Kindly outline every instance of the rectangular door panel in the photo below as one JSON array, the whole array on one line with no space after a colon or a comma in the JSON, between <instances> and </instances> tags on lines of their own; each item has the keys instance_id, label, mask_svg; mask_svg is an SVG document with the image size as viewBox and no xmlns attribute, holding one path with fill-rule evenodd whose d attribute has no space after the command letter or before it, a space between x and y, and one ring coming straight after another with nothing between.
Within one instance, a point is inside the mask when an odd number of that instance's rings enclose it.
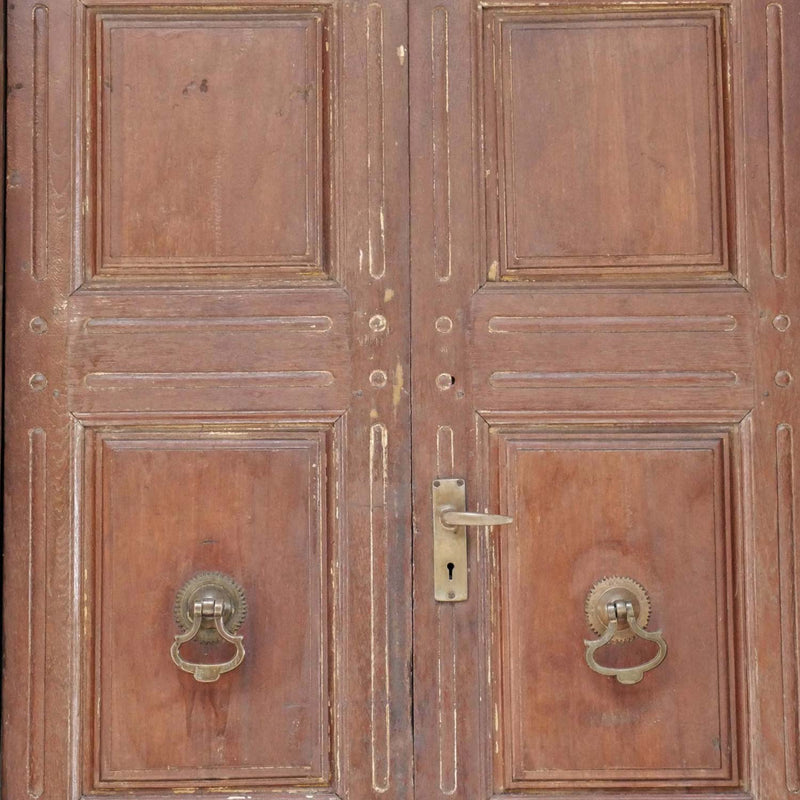
<instances>
[{"instance_id":1,"label":"rectangular door panel","mask_svg":"<svg viewBox=\"0 0 800 800\"><path fill-rule=\"evenodd\" d=\"M695 4L667 9L644 3L624 12L609 6L579 11L513 3L482 7L482 121L485 176L488 280L530 280L647 275L730 277L728 213L732 213L733 183L726 152L729 129L730 92L725 76L730 68L728 6Z\"/></svg>"},{"instance_id":2,"label":"rectangular door panel","mask_svg":"<svg viewBox=\"0 0 800 800\"><path fill-rule=\"evenodd\" d=\"M738 764L735 706L734 623L742 609L730 604L737 593L732 572L740 527L734 503L739 495L737 430L670 427L669 434L644 430L567 427L557 432L519 423L489 427L491 469L502 476L496 505L515 518L514 535L493 538L494 614L490 622L495 643L493 662L504 665L493 686L500 709L495 781L505 788L571 788L651 786L730 786L736 783ZM603 679L587 669L585 640L597 640L603 632L589 599L594 587L631 586L633 580L646 591L646 629L663 631L669 658L634 687ZM655 644L628 640L601 647L594 656L599 664L621 668L647 662L656 652ZM543 565L547 565L547 581L540 580Z\"/></svg>"},{"instance_id":3,"label":"rectangular door panel","mask_svg":"<svg viewBox=\"0 0 800 800\"><path fill-rule=\"evenodd\" d=\"M91 645L87 646L85 689L87 723L84 746L95 745L91 784L96 789L151 786L178 787L211 780L257 781L270 785L331 785L331 712L338 705L331 692L331 586L339 577L333 564L340 563L326 491L335 494L335 435L332 425L304 431L301 426L199 424L188 417L157 428L128 423L114 428L85 418L78 432L84 447L84 566L93 589ZM175 610L177 591L199 572L221 571L238 581L246 598L247 668L237 692L221 683L197 684L174 668L167 643L180 631ZM230 655L217 646L186 643L180 655L191 662L222 662ZM163 646L142 648L141 642L160 641Z\"/></svg>"},{"instance_id":4,"label":"rectangular door panel","mask_svg":"<svg viewBox=\"0 0 800 800\"><path fill-rule=\"evenodd\" d=\"M9 67L16 93L8 105L9 185L7 406L5 598L6 663L28 666L5 672L4 790L11 796L76 800L94 794L159 799L183 793L281 799L298 796L409 799L412 793L410 711L410 522L409 331L406 6L402 3L278 0L248 3L36 0L9 8ZM214 682L200 682L170 657L179 627L174 610L177 590L202 571L224 573L242 585L250 609L240 630L245 659ZM177 653L186 663L222 663L238 652L234 643L183 642Z\"/></svg>"},{"instance_id":5,"label":"rectangular door panel","mask_svg":"<svg viewBox=\"0 0 800 800\"><path fill-rule=\"evenodd\" d=\"M323 179L330 174L330 60L337 57L331 5L296 9L267 6L248 10L167 9L159 6L89 5L84 12L85 44L90 70L85 100L89 125L87 203L93 212L87 232L87 278L131 280L155 277L187 280L236 276L237 271L273 280L292 276L322 277L330 266L332 222Z\"/></svg>"}]
</instances>

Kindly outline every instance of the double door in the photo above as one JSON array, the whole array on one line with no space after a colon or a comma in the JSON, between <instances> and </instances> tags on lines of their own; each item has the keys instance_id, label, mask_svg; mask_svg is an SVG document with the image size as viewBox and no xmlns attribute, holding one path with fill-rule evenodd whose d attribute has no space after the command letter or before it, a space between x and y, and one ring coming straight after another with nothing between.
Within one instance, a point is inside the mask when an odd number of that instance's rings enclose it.
<instances>
[{"instance_id":1,"label":"double door","mask_svg":"<svg viewBox=\"0 0 800 800\"><path fill-rule=\"evenodd\" d=\"M6 329L4 792L10 798L326 798L409 800L563 797L779 799L800 791L798 565L795 551L798 268L800 15L791 1L539 2L532 0L255 0L243 4L205 0L13 0L8 9Z\"/></svg>"}]
</instances>

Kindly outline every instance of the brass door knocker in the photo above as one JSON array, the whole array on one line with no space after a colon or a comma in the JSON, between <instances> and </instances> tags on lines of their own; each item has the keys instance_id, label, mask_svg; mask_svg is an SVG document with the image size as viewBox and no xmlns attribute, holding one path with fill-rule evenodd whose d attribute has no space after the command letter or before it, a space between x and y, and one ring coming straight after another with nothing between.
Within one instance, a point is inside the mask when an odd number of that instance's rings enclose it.
<instances>
[{"instance_id":1,"label":"brass door knocker","mask_svg":"<svg viewBox=\"0 0 800 800\"><path fill-rule=\"evenodd\" d=\"M201 572L190 579L177 593L174 610L176 622L185 633L176 635L170 651L172 659L181 670L188 672L199 682L215 682L221 675L238 667L244 659L245 653L242 636L235 634L246 617L247 605L243 589L229 576L216 572ZM234 645L235 652L229 660L219 663L195 663L187 661L180 654L180 647L193 639L208 644L224 641Z\"/></svg>"},{"instance_id":2,"label":"brass door knocker","mask_svg":"<svg viewBox=\"0 0 800 800\"><path fill-rule=\"evenodd\" d=\"M615 677L618 682L627 685L635 684L641 681L645 673L661 664L667 653L667 645L661 631L645 631L650 613L650 600L644 587L629 577L615 576L600 581L593 586L587 597L585 610L588 625L601 637L596 640L585 640L587 665L594 671L602 675ZM655 643L658 649L653 658L643 664L631 667L616 668L599 665L595 658L595 652L608 643L630 641L638 637Z\"/></svg>"}]
</instances>

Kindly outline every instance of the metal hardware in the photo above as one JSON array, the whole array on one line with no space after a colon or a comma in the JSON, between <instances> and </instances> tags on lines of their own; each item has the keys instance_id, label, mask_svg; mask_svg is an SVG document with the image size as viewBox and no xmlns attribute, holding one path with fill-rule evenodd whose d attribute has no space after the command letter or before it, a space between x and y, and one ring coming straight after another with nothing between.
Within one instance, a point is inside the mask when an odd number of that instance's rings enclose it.
<instances>
[{"instance_id":1,"label":"metal hardware","mask_svg":"<svg viewBox=\"0 0 800 800\"><path fill-rule=\"evenodd\" d=\"M435 480L432 487L434 543L434 580L435 600L443 602L456 602L466 600L468 596L467 549L466 526L492 526L513 523L512 517L472 512L466 512L465 484L464 479L444 478Z\"/></svg>"},{"instance_id":2,"label":"metal hardware","mask_svg":"<svg viewBox=\"0 0 800 800\"><path fill-rule=\"evenodd\" d=\"M246 617L247 605L243 589L235 580L219 572L201 572L190 579L177 593L174 610L176 622L185 633L176 635L170 651L174 663L182 670L191 673L198 682L214 682L223 674L234 669L242 663L245 653L241 635L235 635ZM235 649L234 655L227 661L219 663L196 663L186 661L180 654L180 646L194 639L203 644L212 644L224 641L234 645Z\"/></svg>"},{"instance_id":3,"label":"metal hardware","mask_svg":"<svg viewBox=\"0 0 800 800\"><path fill-rule=\"evenodd\" d=\"M627 685L635 684L641 681L645 673L661 664L667 653L667 645L661 631L650 631L644 630L650 616L650 600L643 586L631 578L620 576L616 576L597 581L587 596L585 608L588 626L601 637L596 640L585 640L587 665L598 674L615 677L618 682ZM658 648L656 655L647 662L633 667L615 668L599 665L595 658L596 651L610 643L630 641L637 637L655 643Z\"/></svg>"},{"instance_id":4,"label":"metal hardware","mask_svg":"<svg viewBox=\"0 0 800 800\"><path fill-rule=\"evenodd\" d=\"M585 609L587 623L594 633L601 637L605 632L609 623L608 606L619 601L632 602L639 627L646 628L650 617L651 605L647 591L641 584L631 578L622 576L614 576L601 579L592 586L586 598ZM634 632L629 628L625 619L618 619L618 627L611 643L630 641L636 638Z\"/></svg>"}]
</instances>

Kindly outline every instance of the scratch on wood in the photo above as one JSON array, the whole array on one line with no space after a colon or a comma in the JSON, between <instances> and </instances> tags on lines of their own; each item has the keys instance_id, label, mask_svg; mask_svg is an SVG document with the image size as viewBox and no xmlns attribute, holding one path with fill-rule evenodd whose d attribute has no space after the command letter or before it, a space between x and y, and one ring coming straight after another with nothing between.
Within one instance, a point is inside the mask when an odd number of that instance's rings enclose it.
<instances>
[{"instance_id":1,"label":"scratch on wood","mask_svg":"<svg viewBox=\"0 0 800 800\"><path fill-rule=\"evenodd\" d=\"M451 194L450 157L449 76L449 50L448 9L438 5L432 12L431 26L432 142L433 168L432 172L433 188L433 252L436 277L441 281L449 280L452 273Z\"/></svg>"},{"instance_id":2,"label":"scratch on wood","mask_svg":"<svg viewBox=\"0 0 800 800\"><path fill-rule=\"evenodd\" d=\"M800 699L800 674L798 660L799 631L797 585L798 569L797 552L795 547L793 430L790 425L783 423L777 426L776 437L777 515L779 547L779 574L781 621L782 671L783 676L785 763L787 788L795 793L800 789L800 713L798 706Z\"/></svg>"},{"instance_id":3,"label":"scratch on wood","mask_svg":"<svg viewBox=\"0 0 800 800\"><path fill-rule=\"evenodd\" d=\"M369 495L370 513L369 528L370 572L370 705L371 776L373 790L380 793L388 791L390 784L390 755L391 751L388 623L387 555L388 521L386 499L388 479L388 429L381 423L371 424L369 448L370 472Z\"/></svg>"},{"instance_id":4,"label":"scratch on wood","mask_svg":"<svg viewBox=\"0 0 800 800\"><path fill-rule=\"evenodd\" d=\"M395 409L400 405L404 388L404 376L402 364L398 362L396 366L395 371L392 389L392 404Z\"/></svg>"},{"instance_id":5,"label":"scratch on wood","mask_svg":"<svg viewBox=\"0 0 800 800\"><path fill-rule=\"evenodd\" d=\"M49 161L48 150L49 134L48 130L49 32L49 11L45 5L36 5L33 9L33 75L32 184L31 230L32 274L36 280L45 280L48 270L48 247Z\"/></svg>"},{"instance_id":6,"label":"scratch on wood","mask_svg":"<svg viewBox=\"0 0 800 800\"><path fill-rule=\"evenodd\" d=\"M45 746L44 741L45 706L46 612L46 536L47 477L46 462L46 432L39 427L28 431L29 458L28 469L28 645L29 654L28 675L28 751L27 755L28 793L32 798L39 798L43 793L44 763Z\"/></svg>"},{"instance_id":7,"label":"scratch on wood","mask_svg":"<svg viewBox=\"0 0 800 800\"><path fill-rule=\"evenodd\" d=\"M367 7L366 24L367 56L367 118L368 136L367 159L368 187L368 249L367 256L371 278L379 279L385 275L385 179L384 48L383 9L379 3L372 3Z\"/></svg>"},{"instance_id":8,"label":"scratch on wood","mask_svg":"<svg viewBox=\"0 0 800 800\"><path fill-rule=\"evenodd\" d=\"M777 3L770 3L766 10L767 44L768 157L768 163L771 233L771 258L773 275L777 278L787 278L787 242L785 192L785 133L783 59L783 7Z\"/></svg>"}]
</instances>

